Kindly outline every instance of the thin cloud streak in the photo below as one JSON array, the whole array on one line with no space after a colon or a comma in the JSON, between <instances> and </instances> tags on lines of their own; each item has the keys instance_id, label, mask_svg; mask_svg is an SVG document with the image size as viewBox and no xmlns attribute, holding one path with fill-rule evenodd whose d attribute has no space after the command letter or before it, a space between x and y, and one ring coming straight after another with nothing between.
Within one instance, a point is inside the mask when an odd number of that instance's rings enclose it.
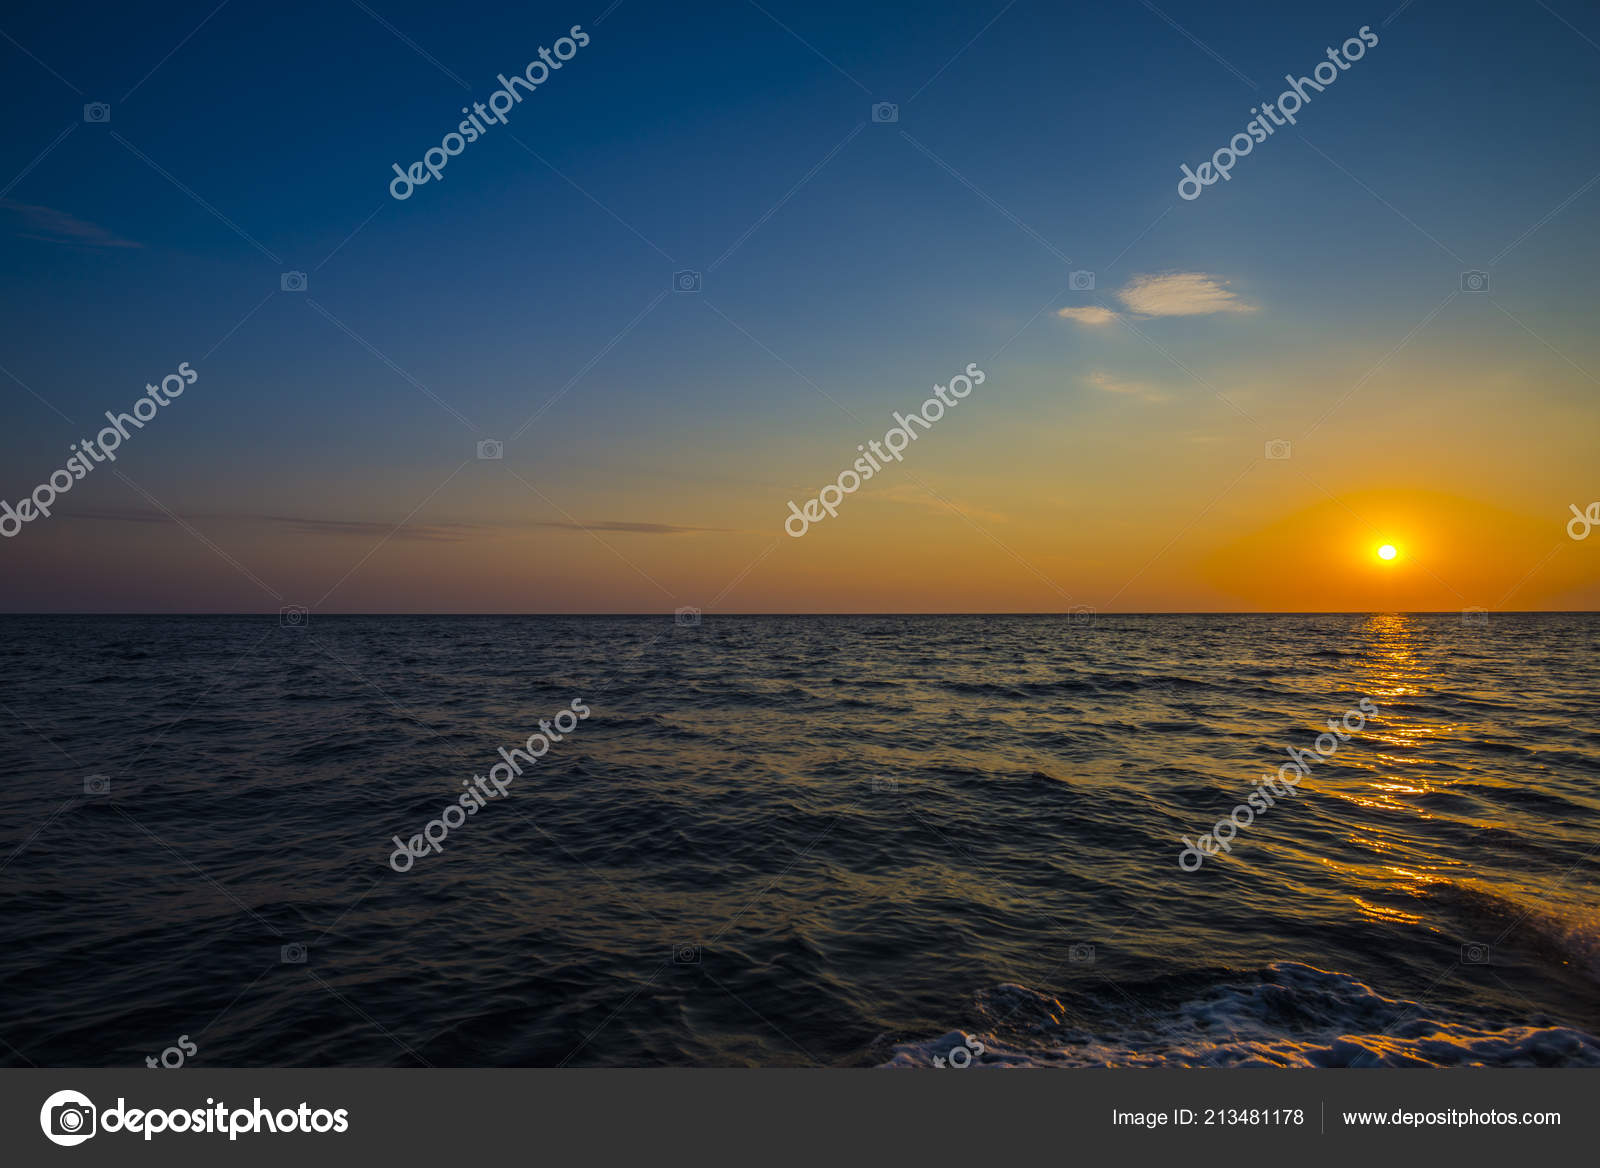
<instances>
[{"instance_id":1,"label":"thin cloud streak","mask_svg":"<svg viewBox=\"0 0 1600 1168\"><path fill-rule=\"evenodd\" d=\"M584 523L574 521L542 520L518 524L442 523L407 525L396 529L392 522L364 520L341 520L310 517L246 513L211 512L186 514L184 519L242 523L269 523L298 534L326 536L378 536L434 542L459 542L475 534L530 528L547 529L578 533L599 531L651 535L676 535L710 533L731 533L734 529L630 521L606 520ZM134 508L98 508L60 512L64 518L95 521L162 524L174 522L167 514Z\"/></svg>"}]
</instances>

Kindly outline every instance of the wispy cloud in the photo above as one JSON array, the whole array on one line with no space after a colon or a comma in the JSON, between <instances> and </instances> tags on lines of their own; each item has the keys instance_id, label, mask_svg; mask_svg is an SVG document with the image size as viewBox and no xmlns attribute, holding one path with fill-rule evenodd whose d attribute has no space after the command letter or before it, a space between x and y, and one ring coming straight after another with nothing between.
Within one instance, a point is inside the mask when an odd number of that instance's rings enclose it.
<instances>
[{"instance_id":1,"label":"wispy cloud","mask_svg":"<svg viewBox=\"0 0 1600 1168\"><path fill-rule=\"evenodd\" d=\"M396 530L394 524L380 521L335 520L307 517L228 512L186 513L179 517L186 521L208 521L270 524L299 534L372 536L429 541L456 542L481 529L476 525L453 523L406 525ZM65 518L106 522L137 523L175 523L171 515L161 511L136 508L107 507L75 509L61 513Z\"/></svg>"},{"instance_id":2,"label":"wispy cloud","mask_svg":"<svg viewBox=\"0 0 1600 1168\"><path fill-rule=\"evenodd\" d=\"M1143 382L1123 379L1100 371L1095 371L1087 375L1086 382L1102 392L1133 397L1149 402L1162 402L1170 400L1170 396Z\"/></svg>"},{"instance_id":3,"label":"wispy cloud","mask_svg":"<svg viewBox=\"0 0 1600 1168\"><path fill-rule=\"evenodd\" d=\"M862 496L873 501L924 508L945 516L952 516L952 509L973 519L995 522L1006 522L1008 517L1000 513L980 508L959 500L947 498L942 499L923 486L912 484L899 484L892 487L878 489Z\"/></svg>"},{"instance_id":4,"label":"wispy cloud","mask_svg":"<svg viewBox=\"0 0 1600 1168\"><path fill-rule=\"evenodd\" d=\"M98 250L143 247L138 243L123 239L95 224L79 219L68 213L48 207L22 203L12 200L0 200L0 210L12 217L20 237L53 243L85 247Z\"/></svg>"},{"instance_id":5,"label":"wispy cloud","mask_svg":"<svg viewBox=\"0 0 1600 1168\"><path fill-rule=\"evenodd\" d=\"M170 523L172 519L164 513L153 510L148 511L130 508L78 508L59 512L62 518L114 522Z\"/></svg>"},{"instance_id":6,"label":"wispy cloud","mask_svg":"<svg viewBox=\"0 0 1600 1168\"><path fill-rule=\"evenodd\" d=\"M1242 300L1226 286L1226 281L1197 272L1186 272L1137 276L1116 294L1130 311L1145 316L1178 316L1203 315L1226 312L1252 312L1257 306Z\"/></svg>"},{"instance_id":7,"label":"wispy cloud","mask_svg":"<svg viewBox=\"0 0 1600 1168\"><path fill-rule=\"evenodd\" d=\"M1175 272L1136 276L1114 294L1132 315L1139 317L1167 317L1254 312L1259 307L1242 299L1229 288L1226 280L1196 272ZM1059 317L1092 326L1104 325L1118 320L1122 314L1100 305L1061 308L1057 313Z\"/></svg>"},{"instance_id":8,"label":"wispy cloud","mask_svg":"<svg viewBox=\"0 0 1600 1168\"><path fill-rule=\"evenodd\" d=\"M1090 325L1101 325L1113 322L1117 319L1117 313L1097 305L1078 307L1068 307L1058 310L1057 316Z\"/></svg>"},{"instance_id":9,"label":"wispy cloud","mask_svg":"<svg viewBox=\"0 0 1600 1168\"><path fill-rule=\"evenodd\" d=\"M458 542L476 534L533 528L575 532L604 532L661 535L728 532L734 529L701 527L629 521L598 521L586 523L571 521L534 521L510 524L479 524L457 523L407 524L398 528L391 522L363 520L338 520L312 517L230 512L186 513L181 517L187 521L205 521L265 523L302 535L379 537L439 542ZM168 514L156 510L111 507L95 509L82 509L61 513L71 518L112 522L153 523L174 522Z\"/></svg>"},{"instance_id":10,"label":"wispy cloud","mask_svg":"<svg viewBox=\"0 0 1600 1168\"><path fill-rule=\"evenodd\" d=\"M367 537L384 537L439 542L458 542L481 528L476 525L454 523L405 525L397 529L393 524L376 521L350 521L278 516L244 516L249 519L260 518L300 534L321 535L353 535Z\"/></svg>"},{"instance_id":11,"label":"wispy cloud","mask_svg":"<svg viewBox=\"0 0 1600 1168\"><path fill-rule=\"evenodd\" d=\"M594 532L598 531L661 535L670 535L704 533L727 533L733 529L622 521L599 521L584 523L572 521L534 521L530 526L576 532Z\"/></svg>"}]
</instances>

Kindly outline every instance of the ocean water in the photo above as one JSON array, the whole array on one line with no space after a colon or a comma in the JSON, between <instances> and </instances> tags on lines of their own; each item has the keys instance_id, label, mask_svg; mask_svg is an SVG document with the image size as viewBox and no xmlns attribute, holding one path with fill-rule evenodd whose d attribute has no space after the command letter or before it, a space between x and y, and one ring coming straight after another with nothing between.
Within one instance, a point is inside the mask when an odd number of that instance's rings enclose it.
<instances>
[{"instance_id":1,"label":"ocean water","mask_svg":"<svg viewBox=\"0 0 1600 1168\"><path fill-rule=\"evenodd\" d=\"M321 617L287 628L275 617L0 617L0 1064L136 1065L187 1038L202 1065L1205 1065L1600 1065L1600 682L1596 615L1494 615L1481 627L1447 614L1294 616L708 617L695 627L655 618ZM1375 707L1304 778L1192 871L1180 868L1181 836L1197 839L1364 698ZM440 838L442 852L390 857L498 762L577 699L590 714Z\"/></svg>"}]
</instances>

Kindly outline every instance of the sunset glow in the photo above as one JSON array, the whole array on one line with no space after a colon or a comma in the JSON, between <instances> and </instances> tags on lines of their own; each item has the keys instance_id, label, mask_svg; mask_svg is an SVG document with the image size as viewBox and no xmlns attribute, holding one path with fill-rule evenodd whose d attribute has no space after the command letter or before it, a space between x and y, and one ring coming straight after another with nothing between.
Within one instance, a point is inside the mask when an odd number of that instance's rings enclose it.
<instances>
[{"instance_id":1,"label":"sunset glow","mask_svg":"<svg viewBox=\"0 0 1600 1168\"><path fill-rule=\"evenodd\" d=\"M908 1071L846 1133L855 1158L970 1159L974 1132L1104 1159L1218 1141L1243 1160L1515 1157L1532 1168L1594 1153L1591 1072L1600 1072L1600 424L1599 2L1277 5L1208 0L1102 4L595 3L111 4L12 4L0 20L0 765L0 1054L11 1121L60 1146L162 1141L177 1168L240 1136L305 1134L307 1168L404 1151L467 1158L480 1143L636 1162L672 1142L715 1162L828 1153L870 1067ZM564 1079L560 1107L529 1107L530 1070ZM826 1077L816 1099L792 1090L806 1067Z\"/></svg>"}]
</instances>

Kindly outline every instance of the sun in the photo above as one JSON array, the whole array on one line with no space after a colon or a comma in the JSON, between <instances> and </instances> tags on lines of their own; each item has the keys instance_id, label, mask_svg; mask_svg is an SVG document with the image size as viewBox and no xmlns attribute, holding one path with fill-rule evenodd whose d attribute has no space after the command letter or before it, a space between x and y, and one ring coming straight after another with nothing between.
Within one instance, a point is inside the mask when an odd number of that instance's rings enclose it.
<instances>
[{"instance_id":1,"label":"sun","mask_svg":"<svg viewBox=\"0 0 1600 1168\"><path fill-rule=\"evenodd\" d=\"M1385 544L1377 549L1377 554L1380 559L1387 561L1394 560L1398 554L1396 547L1390 544Z\"/></svg>"}]
</instances>

